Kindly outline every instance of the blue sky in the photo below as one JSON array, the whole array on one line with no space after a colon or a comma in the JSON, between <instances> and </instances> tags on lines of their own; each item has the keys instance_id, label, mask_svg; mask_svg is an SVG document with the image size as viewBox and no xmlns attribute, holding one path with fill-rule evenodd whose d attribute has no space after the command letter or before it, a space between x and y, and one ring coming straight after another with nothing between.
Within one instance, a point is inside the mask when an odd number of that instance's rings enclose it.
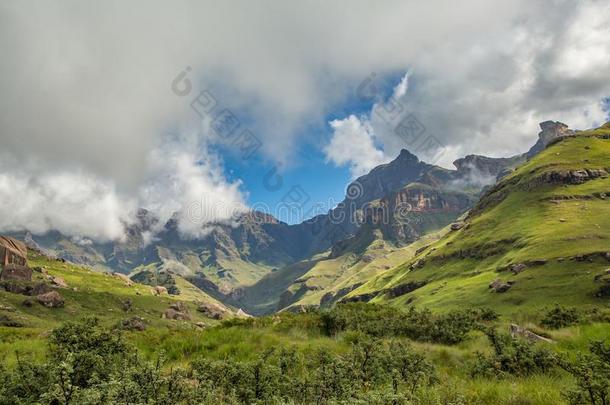
<instances>
[{"instance_id":1,"label":"blue sky","mask_svg":"<svg viewBox=\"0 0 610 405\"><path fill-rule=\"evenodd\" d=\"M217 147L216 151L223 159L226 179L230 181L240 180L243 184L242 188L247 194L247 202L249 206L267 211L282 221L290 223L298 223L333 207L344 198L345 190L351 179L349 168L345 166L339 167L327 161L322 149L328 142L332 131L327 122L336 119L341 119L353 114L357 116L369 114L375 100L368 100L357 97L356 92L361 82L347 83L350 88L346 93L352 95L334 107L324 120L324 125L305 128L297 139L303 139L296 147L298 152L288 168L275 170L275 163L257 153L244 161L232 146ZM405 72L394 72L382 74L373 73L380 98L389 97L393 88L400 80ZM303 203L301 211L288 212L284 209L277 208L282 206L282 201L286 201L297 198ZM235 113L248 124L255 131L256 123L250 120L244 110ZM280 174L282 179L281 187L275 180L274 173ZM269 178L266 186L265 177ZM312 143L316 139L320 143Z\"/></svg>"}]
</instances>

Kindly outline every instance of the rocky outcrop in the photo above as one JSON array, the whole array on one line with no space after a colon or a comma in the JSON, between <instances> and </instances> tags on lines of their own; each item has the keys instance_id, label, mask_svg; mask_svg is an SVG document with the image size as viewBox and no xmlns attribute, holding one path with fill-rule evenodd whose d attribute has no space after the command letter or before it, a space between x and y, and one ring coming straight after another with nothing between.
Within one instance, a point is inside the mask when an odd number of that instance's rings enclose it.
<instances>
[{"instance_id":1,"label":"rocky outcrop","mask_svg":"<svg viewBox=\"0 0 610 405\"><path fill-rule=\"evenodd\" d=\"M555 170L545 171L532 178L523 179L523 176L518 176L501 182L488 189L475 206L469 213L468 217L474 217L486 209L488 209L500 203L512 192L516 189L526 191L534 190L542 186L554 184L575 185L582 184L588 181L600 178L607 178L609 169L587 168L576 170L567 170L559 171Z\"/></svg>"},{"instance_id":2,"label":"rocky outcrop","mask_svg":"<svg viewBox=\"0 0 610 405\"><path fill-rule=\"evenodd\" d=\"M162 318L172 320L180 320L187 321L191 319L190 315L188 313L182 312L170 307L166 310L164 312L162 316Z\"/></svg>"},{"instance_id":3,"label":"rocky outcrop","mask_svg":"<svg viewBox=\"0 0 610 405\"><path fill-rule=\"evenodd\" d=\"M380 293L377 292L373 292L371 293L361 294L343 298L339 302L343 303L356 302L368 302L374 298Z\"/></svg>"},{"instance_id":4,"label":"rocky outcrop","mask_svg":"<svg viewBox=\"0 0 610 405\"><path fill-rule=\"evenodd\" d=\"M497 279L490 283L489 288L493 291L497 293L503 293L508 291L515 283L514 281L510 281L504 282L499 279Z\"/></svg>"},{"instance_id":5,"label":"rocky outcrop","mask_svg":"<svg viewBox=\"0 0 610 405\"><path fill-rule=\"evenodd\" d=\"M34 284L28 291L27 295L33 296L37 296L51 292L53 290L48 284L41 282Z\"/></svg>"},{"instance_id":6,"label":"rocky outcrop","mask_svg":"<svg viewBox=\"0 0 610 405\"><path fill-rule=\"evenodd\" d=\"M463 222L456 222L451 224L450 228L452 231L456 231L462 229L465 225L465 223Z\"/></svg>"},{"instance_id":7,"label":"rocky outcrop","mask_svg":"<svg viewBox=\"0 0 610 405\"><path fill-rule=\"evenodd\" d=\"M520 273L526 269L527 265L523 263L515 263L517 264L512 264L509 266L509 270L515 275Z\"/></svg>"},{"instance_id":8,"label":"rocky outcrop","mask_svg":"<svg viewBox=\"0 0 610 405\"><path fill-rule=\"evenodd\" d=\"M23 266L27 266L27 247L25 243L18 240L14 238L6 236L0 236L0 266L5 266L12 264Z\"/></svg>"},{"instance_id":9,"label":"rocky outcrop","mask_svg":"<svg viewBox=\"0 0 610 405\"><path fill-rule=\"evenodd\" d=\"M7 281L11 280L16 281L31 281L33 271L29 267L21 265L15 264L7 264L3 269L0 275L0 281Z\"/></svg>"},{"instance_id":10,"label":"rocky outcrop","mask_svg":"<svg viewBox=\"0 0 610 405\"><path fill-rule=\"evenodd\" d=\"M422 287L428 283L425 281L410 281L412 282L403 283L383 291L391 298L395 298L407 294L416 290Z\"/></svg>"},{"instance_id":11,"label":"rocky outcrop","mask_svg":"<svg viewBox=\"0 0 610 405\"><path fill-rule=\"evenodd\" d=\"M153 296L154 295L167 295L168 293L168 289L162 286L154 286L152 289Z\"/></svg>"},{"instance_id":12,"label":"rocky outcrop","mask_svg":"<svg viewBox=\"0 0 610 405\"><path fill-rule=\"evenodd\" d=\"M188 312L188 307L184 302L180 301L176 301L171 303L168 309L163 312L162 318L166 319L175 320L190 320L191 318Z\"/></svg>"},{"instance_id":13,"label":"rocky outcrop","mask_svg":"<svg viewBox=\"0 0 610 405\"><path fill-rule=\"evenodd\" d=\"M36 298L39 303L44 306L48 308L59 308L64 306L64 298L56 291L52 291L47 293L39 295Z\"/></svg>"},{"instance_id":14,"label":"rocky outcrop","mask_svg":"<svg viewBox=\"0 0 610 405\"><path fill-rule=\"evenodd\" d=\"M127 319L123 319L120 324L120 328L124 330L133 331L142 331L146 330L147 327L144 319L140 317L136 316Z\"/></svg>"},{"instance_id":15,"label":"rocky outcrop","mask_svg":"<svg viewBox=\"0 0 610 405\"><path fill-rule=\"evenodd\" d=\"M228 311L224 306L215 303L209 302L211 303L198 303L197 311L202 313L205 316L212 319L219 320L223 319L226 315Z\"/></svg>"},{"instance_id":16,"label":"rocky outcrop","mask_svg":"<svg viewBox=\"0 0 610 405\"><path fill-rule=\"evenodd\" d=\"M133 282L129 277L124 274L115 272L113 275L116 278L122 281L125 285L130 287L133 286L134 283Z\"/></svg>"},{"instance_id":17,"label":"rocky outcrop","mask_svg":"<svg viewBox=\"0 0 610 405\"><path fill-rule=\"evenodd\" d=\"M546 121L539 124L542 131L538 135L538 140L534 146L525 154L527 158L531 158L542 151L551 143L560 138L573 135L574 131L569 129L567 125L557 121Z\"/></svg>"},{"instance_id":18,"label":"rocky outcrop","mask_svg":"<svg viewBox=\"0 0 610 405\"><path fill-rule=\"evenodd\" d=\"M363 211L363 231L368 228L380 229L387 240L409 243L433 229L441 228L467 211L474 203L475 197L469 194L447 189L432 187L422 184L413 183L406 187L390 194L377 202L366 206Z\"/></svg>"},{"instance_id":19,"label":"rocky outcrop","mask_svg":"<svg viewBox=\"0 0 610 405\"><path fill-rule=\"evenodd\" d=\"M364 284L360 282L352 285L348 287L341 288L335 292L329 292L323 295L320 300L320 306L326 306L332 303L337 301L349 293Z\"/></svg>"},{"instance_id":20,"label":"rocky outcrop","mask_svg":"<svg viewBox=\"0 0 610 405\"><path fill-rule=\"evenodd\" d=\"M600 178L606 178L608 175L608 171L604 169L579 169L581 170L561 171L550 171L544 173L528 184L529 188L535 188L540 185L549 184L566 184L573 185L582 184L588 181Z\"/></svg>"},{"instance_id":21,"label":"rocky outcrop","mask_svg":"<svg viewBox=\"0 0 610 405\"><path fill-rule=\"evenodd\" d=\"M63 278L55 276L54 276L49 280L56 286L60 288L68 288L68 285Z\"/></svg>"},{"instance_id":22,"label":"rocky outcrop","mask_svg":"<svg viewBox=\"0 0 610 405\"><path fill-rule=\"evenodd\" d=\"M554 341L548 338L539 335L525 328L519 326L515 324L511 324L509 329L510 335L514 338L518 337L523 338L533 343L541 342L550 343L554 343Z\"/></svg>"},{"instance_id":23,"label":"rocky outcrop","mask_svg":"<svg viewBox=\"0 0 610 405\"><path fill-rule=\"evenodd\" d=\"M610 297L610 269L607 269L600 274L599 274L594 277L594 282L602 284L596 292L596 297L603 298Z\"/></svg>"}]
</instances>

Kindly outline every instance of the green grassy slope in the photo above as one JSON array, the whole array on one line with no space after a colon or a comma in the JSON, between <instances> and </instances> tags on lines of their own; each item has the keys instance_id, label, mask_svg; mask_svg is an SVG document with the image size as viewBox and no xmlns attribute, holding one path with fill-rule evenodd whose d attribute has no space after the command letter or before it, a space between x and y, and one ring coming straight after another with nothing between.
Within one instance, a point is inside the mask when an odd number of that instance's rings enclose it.
<instances>
[{"instance_id":1,"label":"green grassy slope","mask_svg":"<svg viewBox=\"0 0 610 405\"><path fill-rule=\"evenodd\" d=\"M463 229L452 232L412 259L376 278L349 294L350 298L359 297L376 302L391 302L397 305L411 303L439 310L447 310L468 305L486 305L506 313L533 312L556 302L575 305L609 304L610 298L595 296L601 285L593 279L610 267L610 261L604 254L610 251L610 197L610 180L606 174L580 183L566 178L566 173L585 170L594 171L610 169L610 123L598 129L580 132L575 136L556 142L541 153L521 166L489 191L472 211ZM425 286L397 297L390 297L385 290L411 282L427 282ZM497 279L516 282L506 293L491 292L488 284ZM527 265L524 271L516 275L509 271L508 266L522 263Z\"/></svg>"},{"instance_id":2,"label":"green grassy slope","mask_svg":"<svg viewBox=\"0 0 610 405\"><path fill-rule=\"evenodd\" d=\"M31 251L28 263L31 267L45 267L49 275L62 278L69 287L56 289L65 300L63 308L47 308L35 302L31 307L23 306L23 301L29 297L19 294L12 294L0 288L0 305L4 308L0 313L23 325L25 329L39 332L55 327L63 322L80 318L84 316L96 316L106 324L111 325L134 316L142 317L149 326L158 327L174 327L179 325L192 328L197 321L211 324L217 323L196 311L197 302L217 302L182 278L176 278L181 294L177 296L167 295L155 296L150 286L135 283L130 287L122 280L107 273L101 273L65 262L57 261ZM187 322L162 319L162 313L175 301L185 302L192 320ZM33 282L43 282L44 274L33 272ZM123 309L123 301L132 300L132 308L127 313Z\"/></svg>"},{"instance_id":3,"label":"green grassy slope","mask_svg":"<svg viewBox=\"0 0 610 405\"><path fill-rule=\"evenodd\" d=\"M438 240L447 230L428 234L417 241L406 246L398 247L382 238L379 230L374 231L375 238L359 250L351 249L337 257L317 261L309 271L294 280L285 293L290 299L279 303L281 307L291 309L306 307L328 306L339 300L350 291L371 279L386 272L390 269L414 256L416 251L426 245Z\"/></svg>"}]
</instances>

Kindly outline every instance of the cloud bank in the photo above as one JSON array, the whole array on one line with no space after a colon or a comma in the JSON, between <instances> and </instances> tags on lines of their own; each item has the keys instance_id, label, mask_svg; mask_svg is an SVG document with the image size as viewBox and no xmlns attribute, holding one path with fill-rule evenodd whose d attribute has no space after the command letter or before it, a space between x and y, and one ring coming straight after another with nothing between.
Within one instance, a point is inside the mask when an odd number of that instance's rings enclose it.
<instances>
[{"instance_id":1,"label":"cloud bank","mask_svg":"<svg viewBox=\"0 0 610 405\"><path fill-rule=\"evenodd\" d=\"M492 2L477 0L463 2L367 1L310 3L264 2L160 1L84 1L38 2L27 0L0 3L0 42L4 59L0 65L1 217L0 230L57 228L67 234L99 239L120 237L120 224L129 221L136 206L149 206L164 214L176 208L183 211L206 196L216 196L204 205L243 206L244 186L223 179L222 162L208 147L215 141L189 107L189 97L177 97L171 90L171 81L188 65L194 89L213 88L215 95L252 125L262 144L262 157L287 165L294 157L304 131L316 124L324 127L330 114L355 95L358 84L371 73L412 72L395 91L399 100L443 146L443 166L467 152L501 156L524 151L535 139L539 120L558 119L574 127L589 127L605 118L599 101L610 94L610 6L607 2L546 0L534 3L523 0ZM392 126L371 112L365 116L336 116L326 133L312 133L308 142L320 144L331 163L351 166L353 175L396 155L404 145ZM202 221L227 220L226 210L205 208ZM434 157L438 152L433 147L421 149L421 158ZM22 190L29 203L15 203L15 190ZM183 219L184 233L198 233ZM176 143L164 141L170 133L178 134ZM358 145L347 141L351 136L359 140Z\"/></svg>"}]
</instances>

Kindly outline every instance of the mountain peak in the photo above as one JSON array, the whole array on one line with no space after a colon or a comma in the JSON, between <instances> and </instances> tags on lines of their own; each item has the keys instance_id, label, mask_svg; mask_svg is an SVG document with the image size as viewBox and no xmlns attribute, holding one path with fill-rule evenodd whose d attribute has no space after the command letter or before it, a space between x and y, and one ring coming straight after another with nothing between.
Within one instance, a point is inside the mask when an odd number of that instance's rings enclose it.
<instances>
[{"instance_id":1,"label":"mountain peak","mask_svg":"<svg viewBox=\"0 0 610 405\"><path fill-rule=\"evenodd\" d=\"M529 159L543 150L544 150L549 143L555 139L573 134L575 132L562 122L549 120L540 123L539 125L542 131L538 135L538 140L534 146L525 154Z\"/></svg>"},{"instance_id":2,"label":"mountain peak","mask_svg":"<svg viewBox=\"0 0 610 405\"><path fill-rule=\"evenodd\" d=\"M400 152L395 161L405 161L405 160L417 162L419 161L418 157L410 152L409 150L403 148Z\"/></svg>"}]
</instances>

